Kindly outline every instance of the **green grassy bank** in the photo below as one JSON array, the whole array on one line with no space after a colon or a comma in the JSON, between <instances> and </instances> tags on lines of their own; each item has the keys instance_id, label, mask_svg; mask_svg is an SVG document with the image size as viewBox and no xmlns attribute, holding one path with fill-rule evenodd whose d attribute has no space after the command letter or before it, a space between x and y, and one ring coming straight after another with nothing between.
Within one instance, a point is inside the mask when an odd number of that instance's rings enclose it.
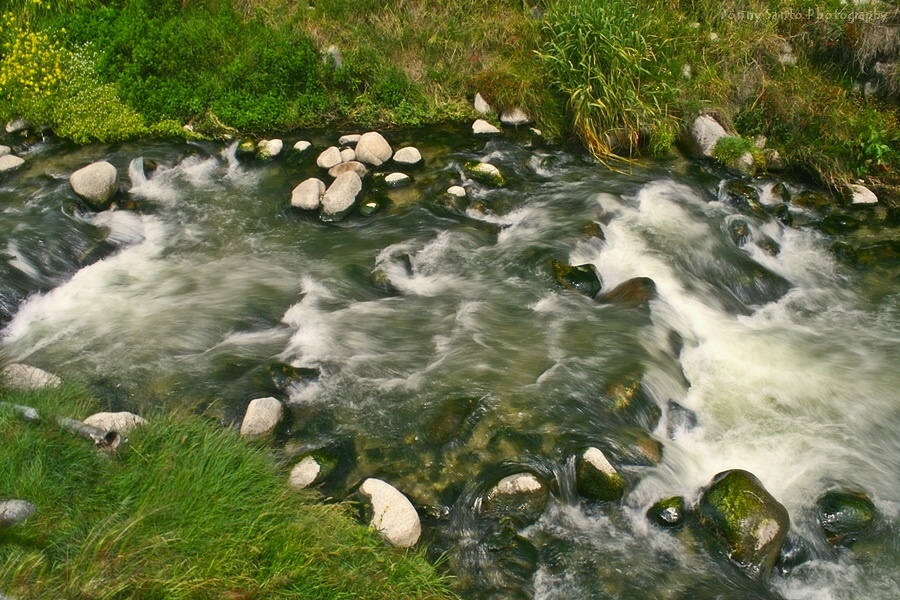
<instances>
[{"instance_id":1,"label":"green grassy bank","mask_svg":"<svg viewBox=\"0 0 900 600\"><path fill-rule=\"evenodd\" d=\"M900 183L900 131L897 102L900 92L900 3L894 0L849 8L838 0L639 0L500 0L496 2L417 0L316 0L10 0L0 27L0 118L22 115L53 127L57 133L80 142L114 140L142 135L183 134L182 125L189 122L197 134L265 133L299 127L355 124L368 127L405 126L474 118L471 100L478 91L497 109L526 106L547 136L575 135L599 158L636 152L664 155L698 113L711 112L744 139L764 135L792 166L829 185L860 177L892 185Z\"/></svg>"},{"instance_id":2,"label":"green grassy bank","mask_svg":"<svg viewBox=\"0 0 900 600\"><path fill-rule=\"evenodd\" d=\"M18 498L33 502L38 510L28 521L0 532L0 591L21 598L111 599L116 598L194 598L239 599L262 598L450 598L449 583L438 575L419 552L391 549L374 532L356 523L342 505L325 504L311 494L290 491L265 450L244 441L235 432L187 415L152 418L150 425L130 434L130 442L115 455L101 453L88 442L54 426L50 418L39 424L24 422L8 408L0 406L0 499ZM44 416L57 415L83 418L98 408L86 392L73 386L58 390L21 393L0 392L0 401L33 406Z\"/></svg>"}]
</instances>

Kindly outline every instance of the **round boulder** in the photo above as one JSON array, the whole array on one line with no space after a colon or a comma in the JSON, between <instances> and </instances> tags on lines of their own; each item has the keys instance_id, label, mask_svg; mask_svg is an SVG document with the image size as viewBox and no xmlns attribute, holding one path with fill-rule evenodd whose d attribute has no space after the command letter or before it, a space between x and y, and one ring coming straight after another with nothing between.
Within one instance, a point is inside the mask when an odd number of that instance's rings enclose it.
<instances>
[{"instance_id":1,"label":"round boulder","mask_svg":"<svg viewBox=\"0 0 900 600\"><path fill-rule=\"evenodd\" d=\"M579 494L590 499L604 501L614 501L622 497L625 491L625 485L623 479L601 451L594 447L590 447L579 455L576 460L576 483Z\"/></svg>"},{"instance_id":2,"label":"round boulder","mask_svg":"<svg viewBox=\"0 0 900 600\"><path fill-rule=\"evenodd\" d=\"M276 157L282 152L283 146L283 141L280 139L272 139L270 140L260 140L257 145L258 154L261 158L268 159Z\"/></svg>"},{"instance_id":3,"label":"round boulder","mask_svg":"<svg viewBox=\"0 0 900 600\"><path fill-rule=\"evenodd\" d=\"M387 186L392 187L400 187L408 184L412 182L412 178L404 173L391 173L385 177L385 182Z\"/></svg>"},{"instance_id":4,"label":"round boulder","mask_svg":"<svg viewBox=\"0 0 900 600\"><path fill-rule=\"evenodd\" d=\"M388 542L397 547L406 548L413 546L419 539L421 532L421 526L418 514L409 500L398 490L389 484L379 479L370 478L365 480L359 489L362 494L371 500L372 512L371 526L377 530Z\"/></svg>"},{"instance_id":5,"label":"round boulder","mask_svg":"<svg viewBox=\"0 0 900 600\"><path fill-rule=\"evenodd\" d=\"M289 485L296 489L304 489L320 481L324 474L323 466L314 456L306 456L292 468L289 478Z\"/></svg>"},{"instance_id":6,"label":"round boulder","mask_svg":"<svg viewBox=\"0 0 900 600\"><path fill-rule=\"evenodd\" d=\"M350 161L341 163L328 170L329 176L336 178L343 173L350 172L354 172L361 178L365 177L368 172L366 167L360 162L351 159Z\"/></svg>"},{"instance_id":7,"label":"round boulder","mask_svg":"<svg viewBox=\"0 0 900 600\"><path fill-rule=\"evenodd\" d=\"M453 197L460 198L465 198L467 195L465 188L461 186L452 186L446 190L446 193Z\"/></svg>"},{"instance_id":8,"label":"round boulder","mask_svg":"<svg viewBox=\"0 0 900 600\"><path fill-rule=\"evenodd\" d=\"M358 195L362 189L362 181L358 174L354 171L349 171L339 175L331 185L325 192L322 198L322 205L323 215L328 218L339 218L352 208Z\"/></svg>"},{"instance_id":9,"label":"round boulder","mask_svg":"<svg viewBox=\"0 0 900 600\"><path fill-rule=\"evenodd\" d=\"M464 171L467 177L482 184L495 187L502 187L506 186L506 181L499 169L495 166L489 163L473 161L469 161L464 164Z\"/></svg>"},{"instance_id":10,"label":"round boulder","mask_svg":"<svg viewBox=\"0 0 900 600\"><path fill-rule=\"evenodd\" d=\"M723 546L729 558L745 571L752 578L763 581L769 575L788 533L790 521L786 508L777 501L754 475L744 470L731 470L717 474L703 492L697 507L700 522L714 534Z\"/></svg>"},{"instance_id":11,"label":"round boulder","mask_svg":"<svg viewBox=\"0 0 900 600\"><path fill-rule=\"evenodd\" d=\"M310 149L313 145L308 141L302 140L296 142L293 146L293 150L299 153L303 153Z\"/></svg>"},{"instance_id":12,"label":"round boulder","mask_svg":"<svg viewBox=\"0 0 900 600\"><path fill-rule=\"evenodd\" d=\"M323 151L317 158L317 166L323 169L329 169L343 162L340 151L336 146L332 146Z\"/></svg>"},{"instance_id":13,"label":"round boulder","mask_svg":"<svg viewBox=\"0 0 900 600\"><path fill-rule=\"evenodd\" d=\"M291 198L291 205L302 210L312 211L318 208L326 188L325 183L316 178L310 178L297 185L292 191Z\"/></svg>"},{"instance_id":14,"label":"round boulder","mask_svg":"<svg viewBox=\"0 0 900 600\"><path fill-rule=\"evenodd\" d=\"M121 434L125 434L134 429L143 426L147 424L147 420L130 412L123 411L121 412L103 412L94 414L85 419L83 423L105 431L113 431Z\"/></svg>"},{"instance_id":15,"label":"round boulder","mask_svg":"<svg viewBox=\"0 0 900 600\"><path fill-rule=\"evenodd\" d=\"M343 163L351 162L356 160L356 153L354 149L350 148L344 148L340 150L341 159Z\"/></svg>"},{"instance_id":16,"label":"round boulder","mask_svg":"<svg viewBox=\"0 0 900 600\"><path fill-rule=\"evenodd\" d=\"M240 434L245 437L252 438L259 438L273 433L284 416L284 407L280 401L272 397L254 399L249 405L240 428Z\"/></svg>"},{"instance_id":17,"label":"round boulder","mask_svg":"<svg viewBox=\"0 0 900 600\"><path fill-rule=\"evenodd\" d=\"M712 117L708 115L700 115L695 120L690 129L690 135L689 144L693 153L699 157L713 158L716 145L720 139L728 135L724 128Z\"/></svg>"},{"instance_id":18,"label":"round boulder","mask_svg":"<svg viewBox=\"0 0 900 600\"><path fill-rule=\"evenodd\" d=\"M391 158L393 151L386 139L379 132L367 132L360 137L356 145L356 160L368 164L375 166L379 166Z\"/></svg>"},{"instance_id":19,"label":"round boulder","mask_svg":"<svg viewBox=\"0 0 900 600\"><path fill-rule=\"evenodd\" d=\"M70 177L70 184L74 192L88 203L94 210L103 210L109 207L111 200L117 189L118 183L118 171L113 165L106 161L100 161L87 166L74 172Z\"/></svg>"},{"instance_id":20,"label":"round boulder","mask_svg":"<svg viewBox=\"0 0 900 600\"><path fill-rule=\"evenodd\" d=\"M41 369L20 363L15 363L7 366L0 373L0 378L8 389L21 390L31 390L45 388L54 388L59 387L62 383L59 377Z\"/></svg>"},{"instance_id":21,"label":"round boulder","mask_svg":"<svg viewBox=\"0 0 900 600\"><path fill-rule=\"evenodd\" d=\"M423 157L418 149L414 147L404 147L396 152L393 157L393 161L398 164L407 167L412 167L420 165L423 161Z\"/></svg>"},{"instance_id":22,"label":"round boulder","mask_svg":"<svg viewBox=\"0 0 900 600\"><path fill-rule=\"evenodd\" d=\"M7 154L0 156L0 172L8 171L15 169L19 167L25 163L24 159L15 155L9 154Z\"/></svg>"}]
</instances>

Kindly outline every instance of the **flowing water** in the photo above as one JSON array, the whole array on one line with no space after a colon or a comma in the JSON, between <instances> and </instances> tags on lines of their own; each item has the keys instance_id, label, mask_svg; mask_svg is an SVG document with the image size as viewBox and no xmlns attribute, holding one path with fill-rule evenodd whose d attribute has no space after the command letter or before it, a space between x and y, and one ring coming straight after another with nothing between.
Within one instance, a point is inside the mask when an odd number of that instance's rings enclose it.
<instances>
[{"instance_id":1,"label":"flowing water","mask_svg":"<svg viewBox=\"0 0 900 600\"><path fill-rule=\"evenodd\" d=\"M375 215L330 224L289 208L290 189L315 172L315 156L239 161L232 145L157 141L76 149L53 139L19 146L27 166L0 181L0 314L3 360L25 362L94 386L112 407L149 412L181 405L234 425L251 398L279 393L265 369L276 362L319 372L281 391L292 417L276 444L288 457L321 450L337 457L340 465L327 492L339 498L365 477L380 476L411 496L424 516L426 541L470 598L688 598L889 599L900 594L900 401L900 283L894 263L859 268L830 251L836 238L813 226L823 215L792 205L793 227L756 210L741 215L722 191L720 174L681 159L627 164L627 173L612 172L576 151L533 143L526 134L481 141L457 130L390 132L393 147L416 144L426 159L412 187L369 193L383 205ZM660 530L643 515L657 499L680 494L692 503L716 472L736 468L752 471L791 514L793 541L800 540L807 558L779 568L766 584L752 583L694 529ZM486 522L478 510L482 496L500 477L525 469L536 474L554 490L541 519L513 529ZM825 491L841 488L866 492L879 509L874 531L849 548L830 549L816 524L815 502ZM652 278L658 292L647 310L624 303L602 302L555 285L550 260L594 265L606 291L635 276ZM585 503L574 493L572 455L589 445L602 449L632 485L622 503ZM70 172L98 158L117 165L132 209L90 213L72 194L67 183ZM494 190L464 179L461 166L468 160L488 160L508 175L509 187ZM462 181L470 192L468 210L449 208L440 201L447 187ZM847 239L855 247L891 233L872 221ZM770 181L755 181L764 209L779 204ZM307 132L319 151L336 142L337 133ZM615 390L640 384L636 400L623 408Z\"/></svg>"}]
</instances>

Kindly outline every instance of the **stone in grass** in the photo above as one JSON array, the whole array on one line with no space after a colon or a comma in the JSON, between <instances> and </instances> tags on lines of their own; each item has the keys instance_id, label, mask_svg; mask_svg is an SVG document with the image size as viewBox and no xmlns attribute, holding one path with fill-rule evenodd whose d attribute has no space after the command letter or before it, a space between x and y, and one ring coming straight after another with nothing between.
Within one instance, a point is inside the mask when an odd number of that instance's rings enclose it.
<instances>
[{"instance_id":1,"label":"stone in grass","mask_svg":"<svg viewBox=\"0 0 900 600\"><path fill-rule=\"evenodd\" d=\"M99 161L76 171L70 176L70 184L74 192L88 203L94 210L105 210L109 206L118 186L118 171L112 164L106 161Z\"/></svg>"},{"instance_id":2,"label":"stone in grass","mask_svg":"<svg viewBox=\"0 0 900 600\"><path fill-rule=\"evenodd\" d=\"M0 501L0 529L8 528L23 522L27 519L35 514L36 508L33 503L22 500L15 499L11 500Z\"/></svg>"},{"instance_id":3,"label":"stone in grass","mask_svg":"<svg viewBox=\"0 0 900 600\"><path fill-rule=\"evenodd\" d=\"M874 205L878 203L878 197L868 188L862 185L856 184L847 184L845 191L845 197L851 205L856 206Z\"/></svg>"},{"instance_id":4,"label":"stone in grass","mask_svg":"<svg viewBox=\"0 0 900 600\"><path fill-rule=\"evenodd\" d=\"M84 419L84 423L105 431L113 431L121 434L125 434L138 427L142 427L149 422L145 419L132 413L125 411L119 412L106 412L96 413Z\"/></svg>"},{"instance_id":5,"label":"stone in grass","mask_svg":"<svg viewBox=\"0 0 900 600\"><path fill-rule=\"evenodd\" d=\"M477 112L481 114L489 114L494 112L490 105L483 97L480 93L476 93L474 100L474 107Z\"/></svg>"},{"instance_id":6,"label":"stone in grass","mask_svg":"<svg viewBox=\"0 0 900 600\"><path fill-rule=\"evenodd\" d=\"M266 436L274 432L284 416L284 408L282 402L272 397L254 399L249 405L240 428L240 434L245 437L252 438L258 438Z\"/></svg>"},{"instance_id":7,"label":"stone in grass","mask_svg":"<svg viewBox=\"0 0 900 600\"><path fill-rule=\"evenodd\" d=\"M528 124L532 122L531 116L519 107L516 107L511 109L503 111L500 116L500 120L504 125L517 127L518 126Z\"/></svg>"},{"instance_id":8,"label":"stone in grass","mask_svg":"<svg viewBox=\"0 0 900 600\"><path fill-rule=\"evenodd\" d=\"M700 523L714 534L731 560L735 563L750 577L756 580L764 580L768 577L786 539L790 523L788 512L764 487L754 475L744 470L729 470L716 475L702 493L697 509Z\"/></svg>"},{"instance_id":9,"label":"stone in grass","mask_svg":"<svg viewBox=\"0 0 900 600\"><path fill-rule=\"evenodd\" d=\"M35 367L19 363L16 363L6 366L2 371L2 380L7 388L17 390L30 390L46 388L54 388L59 387L62 383L59 377L43 370Z\"/></svg>"},{"instance_id":10,"label":"stone in grass","mask_svg":"<svg viewBox=\"0 0 900 600\"><path fill-rule=\"evenodd\" d=\"M411 177L403 173L396 172L390 174L385 177L385 182L388 187L399 187L404 186L409 184L413 181Z\"/></svg>"},{"instance_id":11,"label":"stone in grass","mask_svg":"<svg viewBox=\"0 0 900 600\"><path fill-rule=\"evenodd\" d=\"M389 160L393 154L393 150L385 138L379 132L367 132L361 136L356 145L356 160L366 164L369 164L377 167Z\"/></svg>"},{"instance_id":12,"label":"stone in grass","mask_svg":"<svg viewBox=\"0 0 900 600\"><path fill-rule=\"evenodd\" d=\"M280 139L272 139L270 140L260 140L257 145L257 151L260 158L269 159L276 157L282 152L283 146L283 141Z\"/></svg>"},{"instance_id":13,"label":"stone in grass","mask_svg":"<svg viewBox=\"0 0 900 600\"><path fill-rule=\"evenodd\" d=\"M478 119L473 123L472 128L474 134L479 135L492 135L501 133L501 131L495 126L487 121L482 119Z\"/></svg>"},{"instance_id":14,"label":"stone in grass","mask_svg":"<svg viewBox=\"0 0 900 600\"><path fill-rule=\"evenodd\" d=\"M624 480L600 450L594 447L589 447L576 458L576 483L579 494L588 499L604 501L614 501L619 499L624 495L625 489Z\"/></svg>"},{"instance_id":15,"label":"stone in grass","mask_svg":"<svg viewBox=\"0 0 900 600\"><path fill-rule=\"evenodd\" d=\"M423 158L419 150L414 147L405 147L400 149L394 154L393 159L394 162L405 167L414 167L423 163Z\"/></svg>"},{"instance_id":16,"label":"stone in grass","mask_svg":"<svg viewBox=\"0 0 900 600\"><path fill-rule=\"evenodd\" d=\"M379 479L371 478L365 480L359 489L360 493L371 500L372 517L370 523L383 538L396 547L407 548L415 545L421 535L421 526L418 514L409 500L398 490L389 484Z\"/></svg>"},{"instance_id":17,"label":"stone in grass","mask_svg":"<svg viewBox=\"0 0 900 600\"><path fill-rule=\"evenodd\" d=\"M495 166L489 163L473 161L465 162L463 169L467 177L482 184L495 187L502 187L506 186L506 181L499 169Z\"/></svg>"},{"instance_id":18,"label":"stone in grass","mask_svg":"<svg viewBox=\"0 0 900 600\"><path fill-rule=\"evenodd\" d=\"M327 476L333 472L337 465L337 461L329 457L309 455L303 458L292 468L288 482L290 486L296 489L304 489L321 483Z\"/></svg>"},{"instance_id":19,"label":"stone in grass","mask_svg":"<svg viewBox=\"0 0 900 600\"><path fill-rule=\"evenodd\" d=\"M685 502L683 497L677 496L659 500L647 510L647 518L653 523L664 528L672 528L677 527L683 523L685 518L686 510Z\"/></svg>"},{"instance_id":20,"label":"stone in grass","mask_svg":"<svg viewBox=\"0 0 900 600\"><path fill-rule=\"evenodd\" d=\"M352 170L339 175L325 192L322 198L322 214L327 219L338 219L345 215L354 205L358 195L362 189L362 181L358 174Z\"/></svg>"},{"instance_id":21,"label":"stone in grass","mask_svg":"<svg viewBox=\"0 0 900 600\"><path fill-rule=\"evenodd\" d=\"M309 178L296 186L292 191L291 198L291 205L302 210L313 211L317 209L320 205L322 197L326 189L325 183L316 178Z\"/></svg>"},{"instance_id":22,"label":"stone in grass","mask_svg":"<svg viewBox=\"0 0 900 600\"><path fill-rule=\"evenodd\" d=\"M540 518L546 508L549 498L549 490L533 473L517 473L501 479L487 494L482 503L482 512L487 517L500 520L507 519L521 524L534 523Z\"/></svg>"},{"instance_id":23,"label":"stone in grass","mask_svg":"<svg viewBox=\"0 0 900 600\"><path fill-rule=\"evenodd\" d=\"M321 153L319 155L316 162L317 166L327 170L343 162L340 151L336 146L333 146L328 148Z\"/></svg>"},{"instance_id":24,"label":"stone in grass","mask_svg":"<svg viewBox=\"0 0 900 600\"><path fill-rule=\"evenodd\" d=\"M597 273L594 265L588 264L573 266L566 264L556 260L551 260L551 267L555 278L557 282L561 287L581 293L593 299L599 292L602 285L600 277Z\"/></svg>"},{"instance_id":25,"label":"stone in grass","mask_svg":"<svg viewBox=\"0 0 900 600\"><path fill-rule=\"evenodd\" d=\"M20 157L10 154L6 154L1 156L0 157L0 172L10 171L19 167L25 163L24 159Z\"/></svg>"},{"instance_id":26,"label":"stone in grass","mask_svg":"<svg viewBox=\"0 0 900 600\"><path fill-rule=\"evenodd\" d=\"M818 518L830 544L835 545L847 545L855 541L857 535L869 527L875 518L875 505L865 494L836 491L830 491L817 500Z\"/></svg>"},{"instance_id":27,"label":"stone in grass","mask_svg":"<svg viewBox=\"0 0 900 600\"><path fill-rule=\"evenodd\" d=\"M689 144L693 153L699 157L713 158L716 145L720 140L728 135L724 128L712 117L708 115L700 115L695 120L690 129L690 133Z\"/></svg>"},{"instance_id":28,"label":"stone in grass","mask_svg":"<svg viewBox=\"0 0 900 600\"><path fill-rule=\"evenodd\" d=\"M16 118L6 123L5 129L7 133L18 133L30 129L33 125L28 121L21 118Z\"/></svg>"}]
</instances>

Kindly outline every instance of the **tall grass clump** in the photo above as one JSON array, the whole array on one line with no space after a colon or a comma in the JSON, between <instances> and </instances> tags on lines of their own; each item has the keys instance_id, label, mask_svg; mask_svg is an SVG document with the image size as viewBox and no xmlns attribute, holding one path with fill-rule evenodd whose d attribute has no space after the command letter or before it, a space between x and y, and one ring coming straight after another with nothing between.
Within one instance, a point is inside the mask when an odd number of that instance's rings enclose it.
<instances>
[{"instance_id":1,"label":"tall grass clump","mask_svg":"<svg viewBox=\"0 0 900 600\"><path fill-rule=\"evenodd\" d=\"M39 424L24 422L7 407L0 407L0 498L21 498L35 503L38 512L24 524L0 532L0 594L12 594L18 598L166 599L225 598L449 598L448 585L418 552L401 551L388 547L375 533L354 522L344 506L323 504L311 494L289 490L264 449L248 444L234 432L192 416L156 416L114 455L102 454L87 442L55 427L50 418ZM46 392L0 393L0 401L35 406L42 415L85 416L96 404L76 387Z\"/></svg>"},{"instance_id":2,"label":"tall grass clump","mask_svg":"<svg viewBox=\"0 0 900 600\"><path fill-rule=\"evenodd\" d=\"M678 118L670 108L676 98L676 78L682 71L677 59L681 41L675 29L662 21L662 13L651 3L640 3L629 0L586 0L582 2L553 2L548 10L540 56L544 63L550 82L563 93L567 100L573 129L593 154L602 157L635 151L643 138L647 138L651 150L665 150L673 143L679 126Z\"/></svg>"}]
</instances>

